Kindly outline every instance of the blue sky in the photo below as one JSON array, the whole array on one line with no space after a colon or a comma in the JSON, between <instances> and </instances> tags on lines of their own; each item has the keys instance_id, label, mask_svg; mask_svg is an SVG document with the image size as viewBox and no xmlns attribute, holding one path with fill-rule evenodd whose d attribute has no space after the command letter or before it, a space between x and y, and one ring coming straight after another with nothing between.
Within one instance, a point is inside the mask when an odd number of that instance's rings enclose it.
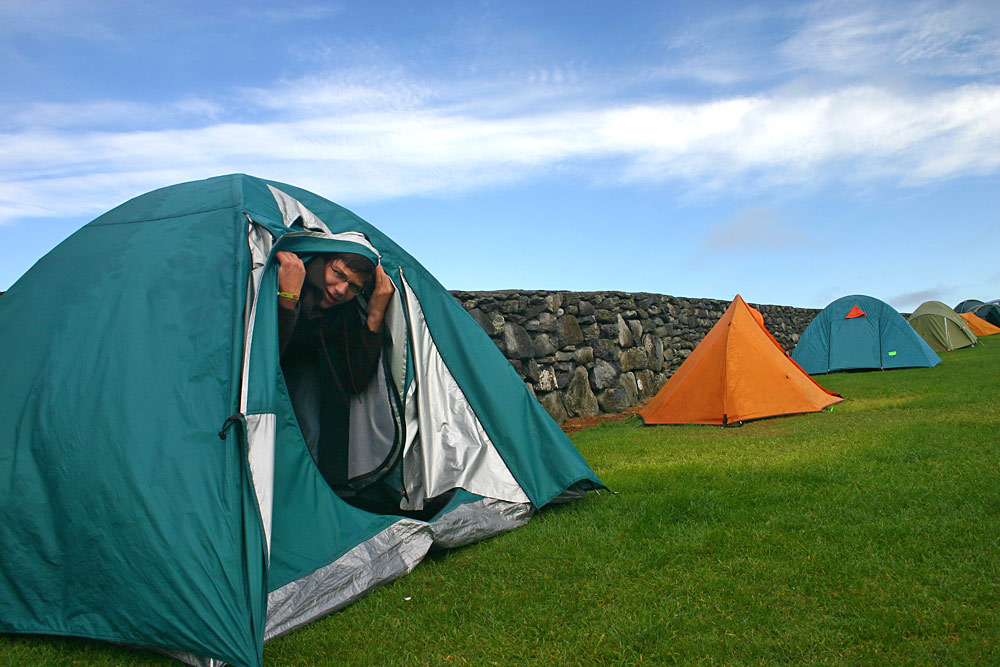
<instances>
[{"instance_id":1,"label":"blue sky","mask_svg":"<svg viewBox=\"0 0 1000 667\"><path fill-rule=\"evenodd\" d=\"M820 307L847 293L869 293L907 312L924 300L1000 299L996 241L1000 204L1000 4L993 0L962 2L531 2L462 0L454 2L187 1L0 0L0 290L6 289L38 259L81 225L135 195L170 184L238 171L295 184L346 206L402 244L450 289L543 289L640 291L775 304Z\"/></svg>"}]
</instances>

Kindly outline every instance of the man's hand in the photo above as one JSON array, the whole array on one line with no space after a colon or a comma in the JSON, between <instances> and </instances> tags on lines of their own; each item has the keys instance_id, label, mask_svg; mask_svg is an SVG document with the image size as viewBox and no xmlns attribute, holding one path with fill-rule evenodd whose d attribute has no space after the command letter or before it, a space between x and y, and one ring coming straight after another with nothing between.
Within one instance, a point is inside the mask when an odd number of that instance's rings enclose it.
<instances>
[{"instance_id":1,"label":"man's hand","mask_svg":"<svg viewBox=\"0 0 1000 667\"><path fill-rule=\"evenodd\" d=\"M279 264L278 277L279 291L300 295L305 280L306 272L303 262L295 253L286 251L278 251L275 257ZM293 310L297 304L297 300L281 297L278 304Z\"/></svg>"},{"instance_id":2,"label":"man's hand","mask_svg":"<svg viewBox=\"0 0 1000 667\"><path fill-rule=\"evenodd\" d=\"M380 263L376 268L374 280L374 289L368 300L368 312L367 325L370 331L376 332L381 328L384 317L385 311L395 291L395 287Z\"/></svg>"}]
</instances>

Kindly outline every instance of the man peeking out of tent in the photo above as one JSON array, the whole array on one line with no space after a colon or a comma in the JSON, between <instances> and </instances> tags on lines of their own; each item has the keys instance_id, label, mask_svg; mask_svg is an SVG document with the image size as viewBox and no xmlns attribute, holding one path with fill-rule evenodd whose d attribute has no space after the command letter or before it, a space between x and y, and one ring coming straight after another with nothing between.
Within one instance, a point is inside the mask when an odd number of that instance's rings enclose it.
<instances>
[{"instance_id":1,"label":"man peeking out of tent","mask_svg":"<svg viewBox=\"0 0 1000 667\"><path fill-rule=\"evenodd\" d=\"M278 252L279 311L278 316L282 370L304 439L328 483L335 488L346 484L350 396L363 392L377 371L384 337L382 325L386 309L396 289L380 264L377 268L367 257L352 253L321 254L305 262L293 252Z\"/></svg>"}]
</instances>

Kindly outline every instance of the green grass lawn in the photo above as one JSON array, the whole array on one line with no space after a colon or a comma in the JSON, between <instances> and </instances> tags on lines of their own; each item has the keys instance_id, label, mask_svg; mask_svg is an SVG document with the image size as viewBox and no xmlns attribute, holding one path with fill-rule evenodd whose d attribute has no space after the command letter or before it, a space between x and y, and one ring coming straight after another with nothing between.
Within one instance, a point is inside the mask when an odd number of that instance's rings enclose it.
<instances>
[{"instance_id":1,"label":"green grass lawn","mask_svg":"<svg viewBox=\"0 0 1000 667\"><path fill-rule=\"evenodd\" d=\"M350 607L265 646L268 665L740 664L1000 664L1000 342L987 339L978 347L945 354L938 368L818 375L820 383L850 399L822 413L758 421L731 429L703 426L643 427L637 417L573 434L574 442L612 491L544 511L524 528L476 545L433 555L409 575ZM85 640L0 636L0 664L105 665L174 664L162 657Z\"/></svg>"}]
</instances>

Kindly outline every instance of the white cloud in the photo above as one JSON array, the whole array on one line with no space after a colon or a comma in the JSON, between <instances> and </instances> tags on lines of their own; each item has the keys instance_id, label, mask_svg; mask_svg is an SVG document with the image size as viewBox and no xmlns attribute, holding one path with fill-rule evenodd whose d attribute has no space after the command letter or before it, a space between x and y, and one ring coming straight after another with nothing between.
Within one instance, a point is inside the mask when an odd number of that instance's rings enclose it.
<instances>
[{"instance_id":1,"label":"white cloud","mask_svg":"<svg viewBox=\"0 0 1000 667\"><path fill-rule=\"evenodd\" d=\"M606 160L625 165L616 178L621 183L661 183L672 180L710 196L713 189L816 183L817 179L865 182L875 178L906 186L968 174L996 174L1000 161L1000 86L965 86L925 96L912 96L873 87L857 87L811 96L740 97L699 104L649 104L477 117L472 106L460 112L423 102L431 96L416 92L402 105L392 91L357 88L339 102L330 87L282 84L277 91L260 90L257 98L270 114L286 119L263 122L204 123L204 117L222 113L214 102L179 102L164 112L201 125L187 129L85 132L74 126L0 133L0 180L8 185L0 199L0 222L56 207L59 200L74 211L88 204L72 200L68 193L88 191L82 184L93 178L95 192L108 181L161 186L163 172L201 176L240 171L276 178L305 175L322 190L358 201L440 191L460 191L492 184L526 180L567 165L598 183L608 183ZM38 113L78 119L129 113L130 105L39 106ZM85 201L102 208L117 202L96 195ZM296 95L322 101L311 107L294 102Z\"/></svg>"},{"instance_id":2,"label":"white cloud","mask_svg":"<svg viewBox=\"0 0 1000 667\"><path fill-rule=\"evenodd\" d=\"M251 108L293 117L340 116L372 110L404 112L422 106L432 97L432 92L425 86L406 81L400 72L380 70L375 74L369 69L360 69L353 71L340 71L328 74L316 74L293 80L284 80L269 88L248 88L240 91L240 101Z\"/></svg>"},{"instance_id":3,"label":"white cloud","mask_svg":"<svg viewBox=\"0 0 1000 667\"><path fill-rule=\"evenodd\" d=\"M0 129L18 130L22 133L49 130L93 130L97 128L115 128L118 132L139 128L165 128L177 125L189 125L193 122L203 123L213 121L223 116L225 109L220 103L206 99L188 98L165 104L157 104L119 100L100 100L81 103L39 103L24 105L0 105Z\"/></svg>"},{"instance_id":4,"label":"white cloud","mask_svg":"<svg viewBox=\"0 0 1000 667\"><path fill-rule=\"evenodd\" d=\"M1000 165L1000 154L991 148L1000 144L1000 87L967 86L926 97L911 97L871 87L853 88L815 96L738 98L703 105L642 107L613 112L611 120L602 126L607 144L617 146L633 160L626 177L640 182L683 178L696 186L708 183L731 186L749 178L760 184L803 183L819 178L861 179L879 177L912 184L969 173L993 173Z\"/></svg>"},{"instance_id":5,"label":"white cloud","mask_svg":"<svg viewBox=\"0 0 1000 667\"><path fill-rule=\"evenodd\" d=\"M933 1L906 3L847 3L827 0L807 7L807 19L797 32L781 45L779 52L798 67L834 73L839 76L864 75L881 72L903 71L941 76L977 76L1000 71L1000 15L993 0L952 3Z\"/></svg>"},{"instance_id":6,"label":"white cloud","mask_svg":"<svg viewBox=\"0 0 1000 667\"><path fill-rule=\"evenodd\" d=\"M838 86L867 81L914 81L947 77L970 80L1000 72L1000 14L995 0L926 0L899 2L883 0L820 0L808 3L762 3L744 6L734 11L709 11L700 21L684 22L665 38L667 61L656 69L657 76L667 80L693 81L717 89L780 81L821 89L832 84Z\"/></svg>"}]
</instances>

